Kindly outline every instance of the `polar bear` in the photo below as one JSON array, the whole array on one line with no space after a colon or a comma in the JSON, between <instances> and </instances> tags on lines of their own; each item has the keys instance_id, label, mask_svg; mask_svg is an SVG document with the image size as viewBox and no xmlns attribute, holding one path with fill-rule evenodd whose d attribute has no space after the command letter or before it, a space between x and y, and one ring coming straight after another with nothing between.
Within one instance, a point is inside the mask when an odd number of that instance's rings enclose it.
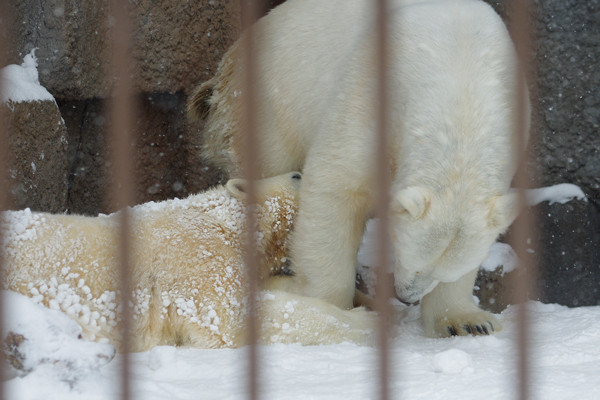
<instances>
[{"instance_id":1,"label":"polar bear","mask_svg":"<svg viewBox=\"0 0 600 400\"><path fill-rule=\"evenodd\" d=\"M486 334L501 327L496 319L473 304L472 291L477 269L494 239L510 225L517 214L517 196L508 190L518 161L512 137L516 131L518 64L514 47L504 23L488 4L475 0L390 0L389 5L389 46L390 138L388 160L393 182L390 188L391 239L395 254L394 276L397 295L406 302L422 301L422 318L428 336L466 335L473 332ZM257 22L255 30L258 49L257 129L262 150L259 162L263 177L301 169L304 175L298 218L291 245L292 267L296 275L291 290L325 300L343 308L351 308L355 282L356 255L367 218L373 214L377 73L373 2L366 0L288 0ZM243 71L240 38L223 57L215 76L196 90L187 104L191 119L205 119L203 154L230 174L239 174L244 154L242 143Z\"/></svg>"},{"instance_id":2,"label":"polar bear","mask_svg":"<svg viewBox=\"0 0 600 400\"><path fill-rule=\"evenodd\" d=\"M131 263L133 327L131 333L131 351L142 351L158 345L179 345L205 348L236 347L245 344L245 319L247 308L247 279L243 263L245 197L247 181L232 178L226 185L187 198L140 205L131 209L132 252ZM61 310L82 326L85 337L94 340L107 339L117 347L121 347L119 276L117 262L118 214L91 217L24 212L4 212L0 221L4 232L3 251L6 260L2 287L26 295L49 308ZM258 296L262 343L287 342L315 344L349 341L368 344L371 340L373 313L363 309L343 310L320 300L284 292L264 290ZM296 172L258 181L257 222L257 246L261 267L260 280L267 281L272 270L280 270L285 264L286 239L294 224L301 175Z\"/></svg>"}]
</instances>

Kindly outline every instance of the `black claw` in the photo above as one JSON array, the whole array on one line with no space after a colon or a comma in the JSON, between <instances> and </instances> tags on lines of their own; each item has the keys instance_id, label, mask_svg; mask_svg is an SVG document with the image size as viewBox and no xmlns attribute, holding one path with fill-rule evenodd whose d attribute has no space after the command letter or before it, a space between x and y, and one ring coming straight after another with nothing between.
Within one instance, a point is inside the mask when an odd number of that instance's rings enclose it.
<instances>
[{"instance_id":1,"label":"black claw","mask_svg":"<svg viewBox=\"0 0 600 400\"><path fill-rule=\"evenodd\" d=\"M487 322L490 326L492 332L493 332L495 331L494 326L490 321L487 321Z\"/></svg>"},{"instance_id":2,"label":"black claw","mask_svg":"<svg viewBox=\"0 0 600 400\"><path fill-rule=\"evenodd\" d=\"M489 335L489 332L487 327L483 325L482 324L482 328L486 335Z\"/></svg>"},{"instance_id":3,"label":"black claw","mask_svg":"<svg viewBox=\"0 0 600 400\"><path fill-rule=\"evenodd\" d=\"M473 331L470 325L466 324L468 325L464 325L464 327L463 327L465 331L469 334L473 334Z\"/></svg>"},{"instance_id":4,"label":"black claw","mask_svg":"<svg viewBox=\"0 0 600 400\"><path fill-rule=\"evenodd\" d=\"M451 326L448 326L448 331L451 337L452 336L457 336L458 334L455 328Z\"/></svg>"},{"instance_id":5,"label":"black claw","mask_svg":"<svg viewBox=\"0 0 600 400\"><path fill-rule=\"evenodd\" d=\"M482 326L476 325L475 324L475 328L479 334L482 334L483 332L482 328L480 327Z\"/></svg>"}]
</instances>

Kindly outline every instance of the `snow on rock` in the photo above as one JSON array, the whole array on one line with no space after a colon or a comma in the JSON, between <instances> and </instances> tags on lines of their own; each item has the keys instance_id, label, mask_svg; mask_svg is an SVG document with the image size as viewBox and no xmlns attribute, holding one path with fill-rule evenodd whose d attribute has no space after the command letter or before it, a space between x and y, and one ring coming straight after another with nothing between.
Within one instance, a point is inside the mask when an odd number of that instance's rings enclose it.
<instances>
[{"instance_id":1,"label":"snow on rock","mask_svg":"<svg viewBox=\"0 0 600 400\"><path fill-rule=\"evenodd\" d=\"M516 253L509 244L499 242L495 242L490 248L488 256L481 265L481 268L486 271L492 272L496 271L497 268L502 267L502 275L512 271L518 267L519 261L518 257Z\"/></svg>"},{"instance_id":2,"label":"snow on rock","mask_svg":"<svg viewBox=\"0 0 600 400\"><path fill-rule=\"evenodd\" d=\"M81 376L98 369L109 362L115 356L115 350L113 346L105 343L95 343L83 340L82 329L78 324L63 313L35 304L33 300L25 296L10 291L0 291L2 302L5 306L2 337L5 344L4 351L10 371L13 375L23 375L29 373L38 368L43 367L55 375L58 380L68 382L73 385Z\"/></svg>"},{"instance_id":3,"label":"snow on rock","mask_svg":"<svg viewBox=\"0 0 600 400\"><path fill-rule=\"evenodd\" d=\"M0 99L0 103L11 101L16 103L21 102L44 101L55 101L54 97L50 94L47 89L40 85L37 68L37 60L35 56L35 48L29 54L25 56L23 62L20 66L14 64L6 66L0 70L1 88Z\"/></svg>"},{"instance_id":4,"label":"snow on rock","mask_svg":"<svg viewBox=\"0 0 600 400\"><path fill-rule=\"evenodd\" d=\"M585 201L588 201L583 191L576 185L567 183L563 183L552 186L526 190L526 195L527 201L530 206L534 206L548 200L549 204L557 203L564 204L574 199Z\"/></svg>"}]
</instances>

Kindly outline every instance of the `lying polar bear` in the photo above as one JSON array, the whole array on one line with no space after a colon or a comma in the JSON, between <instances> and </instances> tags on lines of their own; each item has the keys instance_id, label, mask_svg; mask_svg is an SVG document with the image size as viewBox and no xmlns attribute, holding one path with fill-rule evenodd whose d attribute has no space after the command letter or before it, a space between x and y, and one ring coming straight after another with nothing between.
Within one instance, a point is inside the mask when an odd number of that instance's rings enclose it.
<instances>
[{"instance_id":1,"label":"lying polar bear","mask_svg":"<svg viewBox=\"0 0 600 400\"><path fill-rule=\"evenodd\" d=\"M132 314L131 351L143 351L158 345L176 345L208 348L237 347L245 344L246 277L242 259L246 180L232 179L224 186L185 199L143 204L132 208ZM97 340L107 338L118 348L121 342L119 329L120 315L119 273L116 258L118 223L117 214L92 217L38 213L25 210L3 213L0 221L4 236L2 251L5 257L4 288L24 294L52 309L62 310L82 326L85 337ZM260 343L282 343L321 344L343 342L370 343L375 315L363 309L343 310L320 300L278 291L259 292ZM301 175L296 172L258 181L257 219L258 223L257 246L261 264L261 280L267 280L272 270L280 270L285 262L285 244L296 214Z\"/></svg>"},{"instance_id":2,"label":"lying polar bear","mask_svg":"<svg viewBox=\"0 0 600 400\"><path fill-rule=\"evenodd\" d=\"M390 134L387 160L393 181L389 188L391 229L389 233L395 252L394 278L397 295L407 302L420 301L427 336L467 335L473 332L489 333L502 327L492 315L479 309L471 297L478 268L494 240L510 225L517 214L517 196L508 191L518 161L512 146L517 112L518 64L514 47L503 21L488 4L475 0L389 0L389 52ZM258 51L257 70L257 130L262 148L259 166L264 177L301 169L304 175L298 217L290 245L291 267L296 275L290 290L322 299L344 308L351 308L354 291L357 250L368 218L373 214L375 205L375 162L377 83L374 2L369 0L288 0L257 22L255 28ZM238 174L244 159L242 111L246 95L243 91L242 38L224 56L215 76L200 86L189 101L188 109L192 118L205 119L203 155L231 174Z\"/></svg>"}]
</instances>

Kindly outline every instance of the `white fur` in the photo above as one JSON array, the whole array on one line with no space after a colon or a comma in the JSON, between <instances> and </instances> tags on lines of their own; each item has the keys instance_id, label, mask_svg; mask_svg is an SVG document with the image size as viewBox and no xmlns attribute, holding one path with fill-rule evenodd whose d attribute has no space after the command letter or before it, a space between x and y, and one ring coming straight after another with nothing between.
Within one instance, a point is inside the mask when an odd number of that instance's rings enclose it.
<instances>
[{"instance_id":1,"label":"white fur","mask_svg":"<svg viewBox=\"0 0 600 400\"><path fill-rule=\"evenodd\" d=\"M414 302L433 290L422 314L430 336L446 336L452 323L438 324L460 314L460 324L480 324L480 312L468 298L472 290L471 272L477 269L494 239L510 224L515 215L515 196L508 193L516 162L512 148L518 71L513 45L501 18L486 4L476 0L390 1L390 47L391 137L388 156L393 176L391 214L396 263L394 271L398 296ZM300 196L300 209L291 247L294 271L298 274L292 289L348 309L352 305L356 254L367 217L374 211L374 165L377 67L375 53L374 4L366 0L289 0L256 23L260 72L258 125L263 152L260 161L263 175L269 176L293 169L303 169L304 181ZM201 87L213 87L205 133L205 155L233 173L238 172L244 155L241 144L241 112L244 95L241 90L240 42L236 43L224 58L216 76ZM195 95L190 111L200 103Z\"/></svg>"},{"instance_id":2,"label":"white fur","mask_svg":"<svg viewBox=\"0 0 600 400\"><path fill-rule=\"evenodd\" d=\"M140 205L131 209L131 296L133 324L130 334L132 351L142 351L158 345L178 345L209 348L242 346L246 343L247 275L243 263L244 224L246 181L233 178L227 185L185 199ZM2 251L6 261L2 287L31 297L37 303L63 312L80 324L86 337L95 340L108 339L120 349L121 301L118 264L118 214L91 217L24 212L4 212L0 218L0 227L4 233ZM259 337L260 343L291 342L305 344L324 344L351 341L363 344L370 343L375 315L363 309L343 310L321 300L285 292L263 291L258 300L261 328ZM258 182L257 233L257 251L261 260L259 277L264 287L272 269L280 268L285 259L287 238L293 226L298 200L300 173L289 173Z\"/></svg>"}]
</instances>

